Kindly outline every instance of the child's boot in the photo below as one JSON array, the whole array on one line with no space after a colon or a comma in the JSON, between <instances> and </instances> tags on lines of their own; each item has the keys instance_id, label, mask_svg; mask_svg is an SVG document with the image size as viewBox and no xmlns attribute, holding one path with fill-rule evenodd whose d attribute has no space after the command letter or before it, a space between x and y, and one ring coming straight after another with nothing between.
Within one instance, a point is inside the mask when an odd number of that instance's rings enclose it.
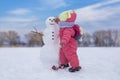
<instances>
[{"instance_id":1,"label":"child's boot","mask_svg":"<svg viewBox=\"0 0 120 80\"><path fill-rule=\"evenodd\" d=\"M69 67L69 64L62 64L58 67L62 69Z\"/></svg>"},{"instance_id":2,"label":"child's boot","mask_svg":"<svg viewBox=\"0 0 120 80\"><path fill-rule=\"evenodd\" d=\"M81 69L80 65L79 67L74 68L70 67L72 68L69 68L69 72L75 72L80 70Z\"/></svg>"}]
</instances>

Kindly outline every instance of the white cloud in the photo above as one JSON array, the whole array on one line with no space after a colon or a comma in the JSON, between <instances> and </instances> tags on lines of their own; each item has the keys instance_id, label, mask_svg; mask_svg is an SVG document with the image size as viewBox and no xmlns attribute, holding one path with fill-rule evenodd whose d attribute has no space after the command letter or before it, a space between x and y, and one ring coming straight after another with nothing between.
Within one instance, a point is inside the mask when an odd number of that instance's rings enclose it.
<instances>
[{"instance_id":1,"label":"white cloud","mask_svg":"<svg viewBox=\"0 0 120 80\"><path fill-rule=\"evenodd\" d=\"M25 15L31 12L31 11L27 9L20 8L18 9L12 10L7 12L7 13L17 15Z\"/></svg>"},{"instance_id":2,"label":"white cloud","mask_svg":"<svg viewBox=\"0 0 120 80\"><path fill-rule=\"evenodd\" d=\"M31 31L32 30L34 25L39 23L36 23L37 19L36 17L20 18L22 17L2 17L4 18L0 18L0 31L6 31L13 30L17 31L20 35L23 35Z\"/></svg>"},{"instance_id":3,"label":"white cloud","mask_svg":"<svg viewBox=\"0 0 120 80\"><path fill-rule=\"evenodd\" d=\"M113 15L118 14L116 13L120 13L120 6L114 6L116 7L112 6L104 7L101 6L109 5L115 3L120 2L120 0L111 0L113 1L109 0L111 1L106 2L93 5L82 8L75 10L77 13L78 17L77 18L77 22L82 21L82 22L89 21L94 21L103 20L107 19Z\"/></svg>"},{"instance_id":4,"label":"white cloud","mask_svg":"<svg viewBox=\"0 0 120 80\"><path fill-rule=\"evenodd\" d=\"M1 17L0 20L0 22L15 22L13 23L18 22L29 22L36 21L38 19L35 17L30 17L26 18L18 17Z\"/></svg>"},{"instance_id":5,"label":"white cloud","mask_svg":"<svg viewBox=\"0 0 120 80\"><path fill-rule=\"evenodd\" d=\"M88 6L74 10L77 12L77 18L76 22L80 24L83 28L85 32L91 32L89 33L93 32L97 30L104 29L120 29L120 7L119 3L120 5L120 0L106 0L108 1L104 2Z\"/></svg>"},{"instance_id":6,"label":"white cloud","mask_svg":"<svg viewBox=\"0 0 120 80\"><path fill-rule=\"evenodd\" d=\"M0 17L0 31L4 31L13 30L17 31L19 33L24 34L31 31L29 30L33 30L32 29L35 24L39 24L35 22L38 22L39 20L38 16L37 18L36 15L32 14L31 13L33 12L28 9L18 8L19 9L8 11L6 12L9 13L5 16Z\"/></svg>"},{"instance_id":7,"label":"white cloud","mask_svg":"<svg viewBox=\"0 0 120 80\"><path fill-rule=\"evenodd\" d=\"M104 29L120 29L120 22L119 24L120 20L120 4L119 6L120 0L106 0L108 1L96 4L81 8L75 10L77 14L77 18L76 22L80 24L82 25L80 26L83 26L85 31L88 32L93 32L97 30Z\"/></svg>"},{"instance_id":8,"label":"white cloud","mask_svg":"<svg viewBox=\"0 0 120 80\"><path fill-rule=\"evenodd\" d=\"M67 5L64 0L40 0L40 9L45 10L43 9L48 10L55 9L66 6Z\"/></svg>"}]
</instances>

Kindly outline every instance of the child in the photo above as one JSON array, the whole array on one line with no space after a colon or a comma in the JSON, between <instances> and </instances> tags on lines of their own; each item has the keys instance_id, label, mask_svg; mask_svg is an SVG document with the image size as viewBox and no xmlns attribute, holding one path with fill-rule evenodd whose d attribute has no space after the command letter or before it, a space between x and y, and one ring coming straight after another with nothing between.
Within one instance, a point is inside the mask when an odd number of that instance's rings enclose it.
<instances>
[{"instance_id":1,"label":"child","mask_svg":"<svg viewBox=\"0 0 120 80\"><path fill-rule=\"evenodd\" d=\"M76 19L76 14L73 10L69 10L67 11L66 11L60 14L59 17L60 22L58 23L60 27L60 32L59 30L60 38L60 44L61 46L59 54L60 63L61 63L60 67L64 68L69 67L69 62L71 66L71 68L69 68L69 72L75 72L80 70L81 69L78 58L76 51L77 53L77 42L73 36L75 35L75 32L73 28L72 28L74 25L74 23Z\"/></svg>"}]
</instances>

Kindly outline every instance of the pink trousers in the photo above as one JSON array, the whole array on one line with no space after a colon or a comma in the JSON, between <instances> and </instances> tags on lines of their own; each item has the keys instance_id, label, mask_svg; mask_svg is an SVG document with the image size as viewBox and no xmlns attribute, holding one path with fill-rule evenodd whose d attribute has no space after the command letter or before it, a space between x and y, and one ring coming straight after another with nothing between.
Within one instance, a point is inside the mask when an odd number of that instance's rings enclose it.
<instances>
[{"instance_id":1,"label":"pink trousers","mask_svg":"<svg viewBox=\"0 0 120 80\"><path fill-rule=\"evenodd\" d=\"M66 64L70 63L71 67L75 68L76 67L80 66L79 63L78 57L76 52L77 50L77 44L75 43L76 44L72 43L70 43L65 46L60 48L59 58L61 63L62 64Z\"/></svg>"}]
</instances>

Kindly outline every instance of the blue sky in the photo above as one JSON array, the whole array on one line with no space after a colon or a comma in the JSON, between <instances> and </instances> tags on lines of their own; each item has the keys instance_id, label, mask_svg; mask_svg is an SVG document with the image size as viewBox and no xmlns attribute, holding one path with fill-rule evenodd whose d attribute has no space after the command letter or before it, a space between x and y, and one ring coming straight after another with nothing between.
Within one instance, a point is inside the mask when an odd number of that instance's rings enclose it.
<instances>
[{"instance_id":1,"label":"blue sky","mask_svg":"<svg viewBox=\"0 0 120 80\"><path fill-rule=\"evenodd\" d=\"M104 29L120 29L120 0L0 0L0 31L15 30L20 33L26 33L34 29L32 28L35 27L39 30L37 31L42 31L45 27L45 21L47 17L52 16L58 16L59 14L60 13L66 10L72 9L76 11L77 13L77 18L76 23L77 23L81 26L82 26L85 32L94 32L95 30Z\"/></svg>"}]
</instances>

